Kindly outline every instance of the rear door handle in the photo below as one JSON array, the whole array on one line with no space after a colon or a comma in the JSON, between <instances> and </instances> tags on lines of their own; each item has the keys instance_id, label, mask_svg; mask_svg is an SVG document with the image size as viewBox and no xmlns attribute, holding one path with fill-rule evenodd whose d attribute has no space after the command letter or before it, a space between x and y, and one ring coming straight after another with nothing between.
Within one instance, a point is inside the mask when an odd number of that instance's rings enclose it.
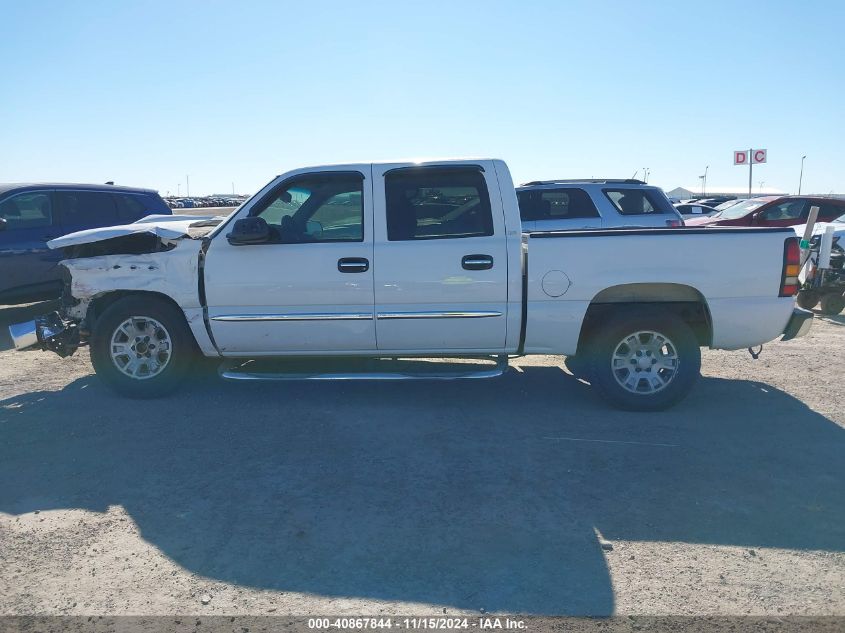
<instances>
[{"instance_id":1,"label":"rear door handle","mask_svg":"<svg viewBox=\"0 0 845 633\"><path fill-rule=\"evenodd\" d=\"M344 273L358 273L367 272L369 268L369 262L366 258L352 257L338 259L337 267L339 272Z\"/></svg>"},{"instance_id":2,"label":"rear door handle","mask_svg":"<svg viewBox=\"0 0 845 633\"><path fill-rule=\"evenodd\" d=\"M492 269L494 260L492 256L483 254L471 254L463 257L462 260L462 267L467 270L483 270Z\"/></svg>"}]
</instances>

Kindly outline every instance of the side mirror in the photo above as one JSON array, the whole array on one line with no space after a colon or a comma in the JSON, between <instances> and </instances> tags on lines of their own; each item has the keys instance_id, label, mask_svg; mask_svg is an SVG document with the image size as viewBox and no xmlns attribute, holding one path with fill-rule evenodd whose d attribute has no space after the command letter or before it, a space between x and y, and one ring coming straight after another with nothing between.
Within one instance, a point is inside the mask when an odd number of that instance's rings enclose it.
<instances>
[{"instance_id":1,"label":"side mirror","mask_svg":"<svg viewBox=\"0 0 845 633\"><path fill-rule=\"evenodd\" d=\"M7 220L4 218L0 218L0 231L2 231L6 230L7 226Z\"/></svg>"},{"instance_id":2,"label":"side mirror","mask_svg":"<svg viewBox=\"0 0 845 633\"><path fill-rule=\"evenodd\" d=\"M267 243L270 239L270 228L264 219L259 217L247 217L235 221L231 233L225 235L231 245L243 245Z\"/></svg>"}]
</instances>

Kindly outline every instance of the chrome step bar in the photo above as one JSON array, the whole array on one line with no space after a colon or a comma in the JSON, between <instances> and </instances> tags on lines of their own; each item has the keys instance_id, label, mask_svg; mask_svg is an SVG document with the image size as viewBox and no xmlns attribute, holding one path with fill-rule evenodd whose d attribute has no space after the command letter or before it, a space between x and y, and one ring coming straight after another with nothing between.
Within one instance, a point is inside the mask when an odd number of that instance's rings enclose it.
<instances>
[{"instance_id":1,"label":"chrome step bar","mask_svg":"<svg viewBox=\"0 0 845 633\"><path fill-rule=\"evenodd\" d=\"M254 371L246 367L254 361L225 361L217 371L222 379L237 381L283 381L328 380L344 381L355 380L442 380L494 378L503 375L509 368L507 355L499 355L494 357L485 357L478 360L495 360L497 364L493 367L468 371L446 371L432 372L424 371L416 373L392 372L339 372L335 371L321 372L292 372Z\"/></svg>"}]
</instances>

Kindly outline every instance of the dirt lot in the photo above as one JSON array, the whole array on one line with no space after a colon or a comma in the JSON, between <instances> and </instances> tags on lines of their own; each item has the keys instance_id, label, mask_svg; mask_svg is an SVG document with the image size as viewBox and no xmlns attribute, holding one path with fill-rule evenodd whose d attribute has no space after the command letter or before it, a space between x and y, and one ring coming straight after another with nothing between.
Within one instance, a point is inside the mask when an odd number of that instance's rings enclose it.
<instances>
[{"instance_id":1,"label":"dirt lot","mask_svg":"<svg viewBox=\"0 0 845 633\"><path fill-rule=\"evenodd\" d=\"M768 346L756 363L744 352L705 352L702 379L688 400L662 414L627 414L608 409L587 386L561 370L559 357L531 358L502 378L487 381L394 383L232 384L205 377L167 400L140 402L111 396L92 375L86 352L65 360L43 353L0 352L0 614L337 614L499 612L554 614L845 614L845 316L817 320L810 338ZM6 322L23 313L0 309Z\"/></svg>"}]
</instances>

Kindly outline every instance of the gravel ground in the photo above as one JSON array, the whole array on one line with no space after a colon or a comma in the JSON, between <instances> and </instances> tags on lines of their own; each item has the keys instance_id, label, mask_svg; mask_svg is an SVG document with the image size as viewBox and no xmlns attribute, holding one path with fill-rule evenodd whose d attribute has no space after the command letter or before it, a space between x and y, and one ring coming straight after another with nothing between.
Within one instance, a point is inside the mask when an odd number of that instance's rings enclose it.
<instances>
[{"instance_id":1,"label":"gravel ground","mask_svg":"<svg viewBox=\"0 0 845 633\"><path fill-rule=\"evenodd\" d=\"M498 612L548 614L845 615L845 396L845 316L817 320L809 338L768 345L757 362L743 352L704 352L703 377L689 398L668 413L632 414L611 410L585 385L562 370L559 357L525 358L502 379L460 382L232 384L201 376L170 399L142 402L122 399L107 392L93 375L86 351L65 360L45 353L0 353L0 614L424 614ZM21 310L0 310L0 320L20 316Z\"/></svg>"}]
</instances>

